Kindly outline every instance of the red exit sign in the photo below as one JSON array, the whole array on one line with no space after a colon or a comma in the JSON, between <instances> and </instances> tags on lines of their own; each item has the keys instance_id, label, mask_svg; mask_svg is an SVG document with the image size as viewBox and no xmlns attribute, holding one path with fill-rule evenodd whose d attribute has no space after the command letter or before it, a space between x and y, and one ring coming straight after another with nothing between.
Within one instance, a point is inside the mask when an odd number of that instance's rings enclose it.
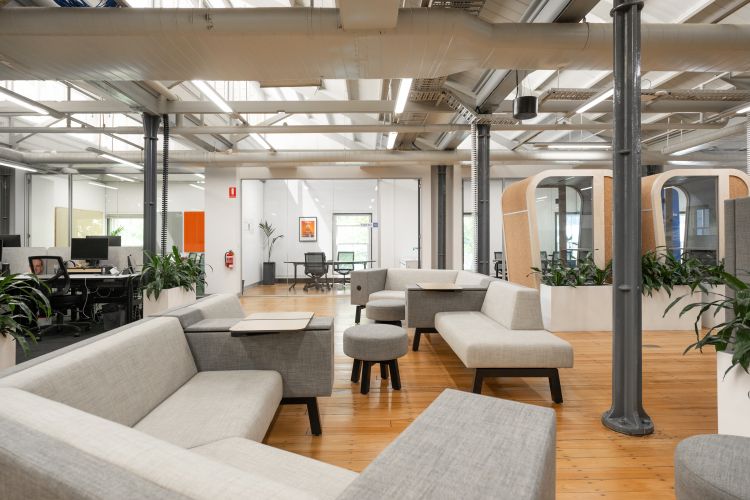
<instances>
[{"instance_id":1,"label":"red exit sign","mask_svg":"<svg viewBox=\"0 0 750 500\"><path fill-rule=\"evenodd\" d=\"M228 189L228 195L230 199L236 198L237 196L237 190L236 186L230 186Z\"/></svg>"}]
</instances>

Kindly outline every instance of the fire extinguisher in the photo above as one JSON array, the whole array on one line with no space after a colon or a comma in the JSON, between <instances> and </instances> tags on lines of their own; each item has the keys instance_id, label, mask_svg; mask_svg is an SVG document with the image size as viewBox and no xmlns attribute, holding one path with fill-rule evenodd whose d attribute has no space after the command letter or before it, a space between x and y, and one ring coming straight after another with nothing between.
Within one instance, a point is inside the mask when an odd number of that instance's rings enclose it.
<instances>
[{"instance_id":1,"label":"fire extinguisher","mask_svg":"<svg viewBox=\"0 0 750 500\"><path fill-rule=\"evenodd\" d=\"M225 253L225 267L230 268L228 269L233 269L234 265L234 253L231 249Z\"/></svg>"}]
</instances>

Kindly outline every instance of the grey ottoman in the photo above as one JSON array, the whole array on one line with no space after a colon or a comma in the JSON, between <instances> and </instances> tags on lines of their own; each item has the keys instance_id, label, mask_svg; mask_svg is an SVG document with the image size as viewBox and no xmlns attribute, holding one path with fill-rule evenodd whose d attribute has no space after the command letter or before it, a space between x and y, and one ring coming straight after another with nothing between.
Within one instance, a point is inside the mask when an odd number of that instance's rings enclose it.
<instances>
[{"instance_id":1,"label":"grey ottoman","mask_svg":"<svg viewBox=\"0 0 750 500\"><path fill-rule=\"evenodd\" d=\"M750 498L750 438L726 435L699 435L687 438L678 444L675 453L674 469L675 483L675 493L678 500L730 500Z\"/></svg>"},{"instance_id":2,"label":"grey ottoman","mask_svg":"<svg viewBox=\"0 0 750 500\"><path fill-rule=\"evenodd\" d=\"M366 308L366 317L379 323L390 324L396 326L401 326L401 321L405 319L405 301L397 299L380 299L368 302Z\"/></svg>"},{"instance_id":3,"label":"grey ottoman","mask_svg":"<svg viewBox=\"0 0 750 500\"><path fill-rule=\"evenodd\" d=\"M376 363L380 364L382 378L387 380L390 371L391 385L395 390L400 390L401 386L397 358L404 356L408 349L408 339L406 331L400 327L384 324L355 325L344 331L343 348L345 354L354 359L351 381L355 383L359 382L360 374L362 375L361 394L369 393L371 366Z\"/></svg>"}]
</instances>

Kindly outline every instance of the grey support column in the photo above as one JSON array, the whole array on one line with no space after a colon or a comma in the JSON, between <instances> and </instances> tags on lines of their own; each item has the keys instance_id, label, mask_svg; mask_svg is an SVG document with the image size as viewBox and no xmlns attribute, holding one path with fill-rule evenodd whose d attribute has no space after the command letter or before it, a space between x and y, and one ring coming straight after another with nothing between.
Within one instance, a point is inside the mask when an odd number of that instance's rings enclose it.
<instances>
[{"instance_id":1,"label":"grey support column","mask_svg":"<svg viewBox=\"0 0 750 500\"><path fill-rule=\"evenodd\" d=\"M446 199L447 195L446 180L446 165L438 165L437 168L437 228L437 269L446 269Z\"/></svg>"},{"instance_id":2,"label":"grey support column","mask_svg":"<svg viewBox=\"0 0 750 500\"><path fill-rule=\"evenodd\" d=\"M157 253L157 236L156 231L157 227L157 143L158 139L157 135L160 123L160 116L143 113L144 141L144 192L143 207L144 213L143 236L143 252L153 255Z\"/></svg>"},{"instance_id":3,"label":"grey support column","mask_svg":"<svg viewBox=\"0 0 750 500\"><path fill-rule=\"evenodd\" d=\"M653 422L642 407L642 334L641 311L641 223L640 182L641 175L640 106L640 11L644 2L631 0L615 0L612 12L614 19L614 111L615 133L613 148L614 192L613 285L613 313L612 406L602 417L603 424L614 431L630 435L645 435L654 432Z\"/></svg>"},{"instance_id":4,"label":"grey support column","mask_svg":"<svg viewBox=\"0 0 750 500\"><path fill-rule=\"evenodd\" d=\"M471 176L474 212L474 231L476 271L485 275L490 275L490 238L489 215L489 193L490 189L489 172L490 168L489 161L489 154L490 124L473 124L472 129L472 169Z\"/></svg>"}]
</instances>

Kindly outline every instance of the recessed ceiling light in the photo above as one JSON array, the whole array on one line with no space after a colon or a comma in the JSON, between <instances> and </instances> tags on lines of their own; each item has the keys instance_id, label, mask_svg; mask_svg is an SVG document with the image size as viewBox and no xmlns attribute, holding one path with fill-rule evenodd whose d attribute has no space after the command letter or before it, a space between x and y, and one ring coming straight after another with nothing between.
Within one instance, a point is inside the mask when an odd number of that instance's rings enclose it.
<instances>
[{"instance_id":1,"label":"recessed ceiling light","mask_svg":"<svg viewBox=\"0 0 750 500\"><path fill-rule=\"evenodd\" d=\"M207 97L221 110L226 113L233 113L232 109L226 102L218 93L214 88L204 81L198 80L193 80L192 83Z\"/></svg>"},{"instance_id":2,"label":"recessed ceiling light","mask_svg":"<svg viewBox=\"0 0 750 500\"><path fill-rule=\"evenodd\" d=\"M395 114L400 114L404 111L406 103L408 99L413 79L411 78L404 78L400 81L394 110Z\"/></svg>"},{"instance_id":3,"label":"recessed ceiling light","mask_svg":"<svg viewBox=\"0 0 750 500\"><path fill-rule=\"evenodd\" d=\"M23 107L36 113L43 115L49 115L49 112L41 107L9 94L8 92L12 92L7 89L0 87L0 99L4 99Z\"/></svg>"},{"instance_id":4,"label":"recessed ceiling light","mask_svg":"<svg viewBox=\"0 0 750 500\"><path fill-rule=\"evenodd\" d=\"M205 177L205 175L200 173L195 173L194 175L202 179L206 178Z\"/></svg>"},{"instance_id":5,"label":"recessed ceiling light","mask_svg":"<svg viewBox=\"0 0 750 500\"><path fill-rule=\"evenodd\" d=\"M205 191L205 188L196 184L192 184L191 182L190 186L197 189L204 191Z\"/></svg>"},{"instance_id":6,"label":"recessed ceiling light","mask_svg":"<svg viewBox=\"0 0 750 500\"><path fill-rule=\"evenodd\" d=\"M575 111L579 114L584 113L593 107L614 95L614 88L605 91L597 96L593 97L592 99L585 103Z\"/></svg>"},{"instance_id":7,"label":"recessed ceiling light","mask_svg":"<svg viewBox=\"0 0 750 500\"><path fill-rule=\"evenodd\" d=\"M397 136L397 132L390 132L388 136L387 148L389 149L393 149L394 148Z\"/></svg>"},{"instance_id":8,"label":"recessed ceiling light","mask_svg":"<svg viewBox=\"0 0 750 500\"><path fill-rule=\"evenodd\" d=\"M110 186L96 182L89 182L88 184L99 187L112 190L118 190L118 188L111 186Z\"/></svg>"},{"instance_id":9,"label":"recessed ceiling light","mask_svg":"<svg viewBox=\"0 0 750 500\"><path fill-rule=\"evenodd\" d=\"M10 162L6 160L0 160L0 165L9 167L15 169L30 172L38 172L37 170L14 162Z\"/></svg>"}]
</instances>

